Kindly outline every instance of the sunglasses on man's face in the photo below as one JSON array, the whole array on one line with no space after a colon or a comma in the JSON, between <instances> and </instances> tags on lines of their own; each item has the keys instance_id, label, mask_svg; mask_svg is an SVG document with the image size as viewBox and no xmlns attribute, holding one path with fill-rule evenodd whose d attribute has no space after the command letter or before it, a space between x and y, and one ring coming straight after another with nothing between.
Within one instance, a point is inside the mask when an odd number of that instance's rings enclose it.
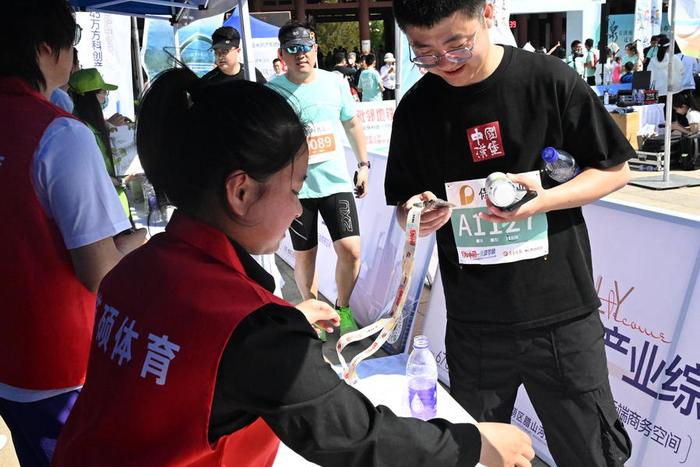
<instances>
[{"instance_id":1,"label":"sunglasses on man's face","mask_svg":"<svg viewBox=\"0 0 700 467\"><path fill-rule=\"evenodd\" d=\"M291 55L295 55L299 53L305 53L303 54L310 52L313 48L313 46L305 45L294 45L286 47L285 46L285 51Z\"/></svg>"}]
</instances>

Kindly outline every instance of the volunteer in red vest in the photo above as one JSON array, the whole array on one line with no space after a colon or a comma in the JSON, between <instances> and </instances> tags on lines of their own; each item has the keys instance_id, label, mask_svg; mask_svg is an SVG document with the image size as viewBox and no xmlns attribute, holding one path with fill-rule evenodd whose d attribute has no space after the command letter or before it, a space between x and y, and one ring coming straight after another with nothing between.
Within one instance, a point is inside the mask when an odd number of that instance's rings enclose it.
<instances>
[{"instance_id":1,"label":"volunteer in red vest","mask_svg":"<svg viewBox=\"0 0 700 467\"><path fill-rule=\"evenodd\" d=\"M143 100L138 123L137 145L148 179L178 208L164 233L157 235L113 269L101 284L87 381L58 443L54 466L208 466L265 467L273 464L280 440L312 462L322 465L364 466L473 465L480 459L492 465L528 465L533 454L528 437L515 427L498 424L474 425L396 417L387 407L376 407L355 389L343 382L322 358L322 345L310 323L330 329L328 320L340 323L337 313L328 305L313 299L294 307L273 295L274 281L249 255L274 253L291 222L303 212L298 195L306 177L308 158L305 128L283 96L255 82L235 81L201 87L198 78L189 69L173 69L156 78Z\"/></svg>"},{"instance_id":2,"label":"volunteer in red vest","mask_svg":"<svg viewBox=\"0 0 700 467\"><path fill-rule=\"evenodd\" d=\"M72 12L64 1L29 0L4 4L8 20L0 30L0 161L0 217L6 221L0 232L0 414L8 425L20 464L29 466L48 465L60 430L76 398L85 376L95 310L96 290L102 278L124 255L145 241L145 232L116 236L120 232L131 227L107 174L93 134L85 125L49 102L48 98L57 87L67 82L73 60L73 46L80 37Z\"/></svg>"}]
</instances>

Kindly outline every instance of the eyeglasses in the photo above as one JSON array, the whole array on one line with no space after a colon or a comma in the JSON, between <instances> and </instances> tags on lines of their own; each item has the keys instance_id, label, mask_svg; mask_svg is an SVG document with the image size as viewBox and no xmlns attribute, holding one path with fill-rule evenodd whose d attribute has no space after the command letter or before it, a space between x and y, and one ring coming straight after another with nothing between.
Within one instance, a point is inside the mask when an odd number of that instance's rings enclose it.
<instances>
[{"instance_id":1,"label":"eyeglasses","mask_svg":"<svg viewBox=\"0 0 700 467\"><path fill-rule=\"evenodd\" d=\"M410 58L410 61L419 67L424 68L432 68L438 66L443 57L451 63L464 63L472 57L472 51L475 45L475 40L477 32L476 30L461 46L449 50L442 54L430 54L422 55Z\"/></svg>"},{"instance_id":2,"label":"eyeglasses","mask_svg":"<svg viewBox=\"0 0 700 467\"><path fill-rule=\"evenodd\" d=\"M295 55L299 53L305 53L303 54L310 52L313 48L313 46L307 45L294 45L286 47L285 46L285 51L291 55Z\"/></svg>"},{"instance_id":3,"label":"eyeglasses","mask_svg":"<svg viewBox=\"0 0 700 467\"><path fill-rule=\"evenodd\" d=\"M81 39L82 33L82 27L78 24L76 23L75 31L74 35L73 46L77 46Z\"/></svg>"}]
</instances>

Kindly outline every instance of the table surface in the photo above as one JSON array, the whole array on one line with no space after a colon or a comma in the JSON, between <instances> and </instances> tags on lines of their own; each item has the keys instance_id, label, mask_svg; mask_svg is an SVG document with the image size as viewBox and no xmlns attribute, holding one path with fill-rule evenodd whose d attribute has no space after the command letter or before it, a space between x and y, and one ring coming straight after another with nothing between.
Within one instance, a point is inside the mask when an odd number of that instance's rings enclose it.
<instances>
[{"instance_id":1,"label":"table surface","mask_svg":"<svg viewBox=\"0 0 700 467\"><path fill-rule=\"evenodd\" d=\"M399 416L410 417L410 411L408 405L407 382L404 374L381 374L375 373L383 368L388 371L394 371L400 366L400 362L405 360L405 355L394 356L366 361L361 365L370 364L373 368L365 368L365 373L370 375L361 379L356 383L355 387L371 400L376 405L386 405ZM454 423L475 423L475 421L450 395L442 386L438 384L438 398L437 417L445 419ZM309 462L282 443L273 467L302 467L315 466L316 464Z\"/></svg>"}]
</instances>

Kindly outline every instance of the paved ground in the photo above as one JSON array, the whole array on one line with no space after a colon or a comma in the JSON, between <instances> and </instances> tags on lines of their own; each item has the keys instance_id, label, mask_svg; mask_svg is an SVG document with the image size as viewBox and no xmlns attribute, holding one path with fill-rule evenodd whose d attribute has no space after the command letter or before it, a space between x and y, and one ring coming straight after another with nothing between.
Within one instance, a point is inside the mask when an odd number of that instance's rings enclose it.
<instances>
[{"instance_id":1,"label":"paved ground","mask_svg":"<svg viewBox=\"0 0 700 467\"><path fill-rule=\"evenodd\" d=\"M693 187L689 187L667 190L653 190L631 185L628 186L609 196L608 199L635 203L658 209L680 213L687 215L700 216L700 186ZM663 175L663 172L646 172L632 171L632 179L642 179L652 177L659 180ZM675 171L671 171L671 176L686 177L694 178L700 181L700 170L690 171Z\"/></svg>"},{"instance_id":2,"label":"paved ground","mask_svg":"<svg viewBox=\"0 0 700 467\"><path fill-rule=\"evenodd\" d=\"M691 188L682 188L670 190L651 190L630 185L608 197L608 199L635 203L659 209L700 217L700 186ZM0 467L19 467L14 451L9 433L4 423L0 417ZM277 260L286 283L283 292L290 302L297 303L300 299L293 276L292 270L282 261ZM332 362L337 362L334 347L337 335L330 335L329 341L324 347L324 355ZM672 175L692 177L700 180L700 170L687 172L683 171L672 171ZM633 172L633 178L653 177L657 178L661 177L663 173L647 172ZM422 327L423 310L421 306L418 311L417 322L415 328L417 333ZM346 350L346 357L350 358L364 347L359 345ZM429 289L427 288L420 303L426 304L429 294ZM546 466L544 462L538 460L532 465L541 467ZM7 436L6 442L3 447L3 436ZM376 356L385 355L381 350Z\"/></svg>"}]
</instances>

